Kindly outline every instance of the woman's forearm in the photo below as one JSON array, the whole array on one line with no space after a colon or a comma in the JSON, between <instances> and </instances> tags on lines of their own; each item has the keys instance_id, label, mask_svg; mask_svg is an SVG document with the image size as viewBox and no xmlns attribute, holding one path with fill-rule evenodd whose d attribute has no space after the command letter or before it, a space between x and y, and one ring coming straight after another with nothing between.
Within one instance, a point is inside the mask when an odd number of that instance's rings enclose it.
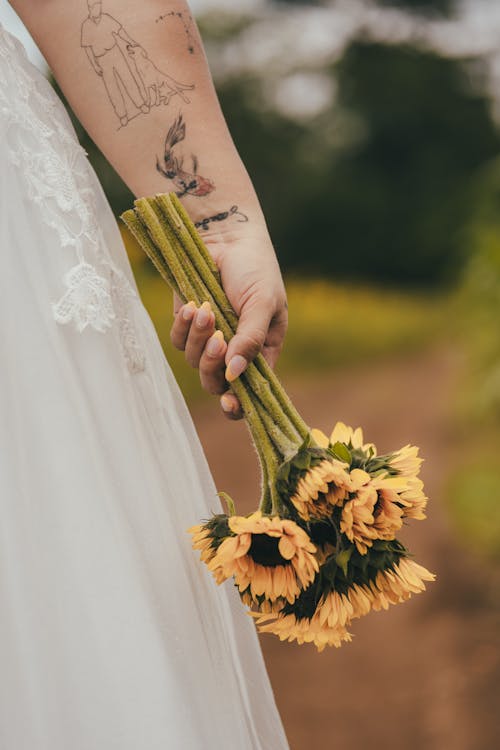
<instances>
[{"instance_id":1,"label":"woman's forearm","mask_svg":"<svg viewBox=\"0 0 500 750\"><path fill-rule=\"evenodd\" d=\"M175 191L198 226L220 270L224 290L239 317L237 332L215 356L203 350L213 330L204 324L202 337L191 335L187 330L173 331L192 364L199 365L202 383L212 392L223 393L229 381L239 376L260 350L273 366L280 353L287 325L286 295L277 260L253 186L233 143L218 102L201 41L187 4L182 0L40 0L10 0L37 41L69 103L89 134L136 196ZM240 414L234 396L225 397L233 400L233 416ZM188 324L202 326L197 314Z\"/></svg>"},{"instance_id":2,"label":"woman's forearm","mask_svg":"<svg viewBox=\"0 0 500 750\"><path fill-rule=\"evenodd\" d=\"M187 3L182 0L152 0L143 3L107 0L102 3L84 0L13 0L12 4L34 36L74 111L91 136L135 195L175 191L206 237L260 236L265 230L265 223L254 190L229 133L217 99L199 35Z\"/></svg>"}]
</instances>

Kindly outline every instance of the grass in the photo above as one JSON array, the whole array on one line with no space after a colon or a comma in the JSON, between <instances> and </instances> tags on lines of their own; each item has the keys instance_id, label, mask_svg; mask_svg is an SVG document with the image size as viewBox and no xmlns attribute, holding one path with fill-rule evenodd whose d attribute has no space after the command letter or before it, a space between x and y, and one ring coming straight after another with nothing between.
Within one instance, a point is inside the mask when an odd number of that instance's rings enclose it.
<instances>
[{"instance_id":1,"label":"grass","mask_svg":"<svg viewBox=\"0 0 500 750\"><path fill-rule=\"evenodd\" d=\"M417 349L436 337L443 330L446 317L446 300L434 296L365 286L342 284L329 281L288 279L287 286L290 320L289 332L280 362L281 372L316 372L320 370L329 370L352 364L370 362L397 353L404 353Z\"/></svg>"},{"instance_id":2,"label":"grass","mask_svg":"<svg viewBox=\"0 0 500 750\"><path fill-rule=\"evenodd\" d=\"M321 371L331 370L355 363L371 363L386 356L412 351L435 339L445 328L447 300L435 296L351 285L322 280L304 280L289 278L286 283L289 303L290 325L279 366L279 375L301 374L309 375ZM167 357L188 401L202 396L197 374L185 362L183 354L172 347L169 338L172 311L171 292L131 237L124 232L124 239L143 301L154 323Z\"/></svg>"}]
</instances>

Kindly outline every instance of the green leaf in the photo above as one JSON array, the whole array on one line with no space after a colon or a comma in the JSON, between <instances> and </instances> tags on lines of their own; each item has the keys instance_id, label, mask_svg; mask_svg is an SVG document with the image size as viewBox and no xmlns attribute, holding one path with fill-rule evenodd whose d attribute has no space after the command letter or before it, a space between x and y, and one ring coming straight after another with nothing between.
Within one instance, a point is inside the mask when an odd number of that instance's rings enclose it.
<instances>
[{"instance_id":1,"label":"green leaf","mask_svg":"<svg viewBox=\"0 0 500 750\"><path fill-rule=\"evenodd\" d=\"M347 578L347 574L348 563L351 557L354 548L352 546L343 550L337 554L335 558L337 565L341 568L343 572L345 577Z\"/></svg>"},{"instance_id":2,"label":"green leaf","mask_svg":"<svg viewBox=\"0 0 500 750\"><path fill-rule=\"evenodd\" d=\"M293 460L293 465L297 468L303 470L308 469L310 465L311 458L308 452L304 451L305 452L299 452Z\"/></svg>"},{"instance_id":3,"label":"green leaf","mask_svg":"<svg viewBox=\"0 0 500 750\"><path fill-rule=\"evenodd\" d=\"M290 462L285 462L279 467L277 475L279 479L285 481L283 482L287 482L289 478L290 472L291 467Z\"/></svg>"},{"instance_id":4,"label":"green leaf","mask_svg":"<svg viewBox=\"0 0 500 750\"><path fill-rule=\"evenodd\" d=\"M330 448L331 452L336 458L349 464L351 463L351 454L349 450L345 444L338 441Z\"/></svg>"}]
</instances>

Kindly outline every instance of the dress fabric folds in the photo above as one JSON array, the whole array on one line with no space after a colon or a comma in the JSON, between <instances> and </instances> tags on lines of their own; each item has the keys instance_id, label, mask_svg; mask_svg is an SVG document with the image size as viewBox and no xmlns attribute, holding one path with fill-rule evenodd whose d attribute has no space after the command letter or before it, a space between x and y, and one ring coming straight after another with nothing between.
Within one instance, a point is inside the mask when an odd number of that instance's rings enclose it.
<instances>
[{"instance_id":1,"label":"dress fabric folds","mask_svg":"<svg viewBox=\"0 0 500 750\"><path fill-rule=\"evenodd\" d=\"M186 529L221 508L213 482L188 412L137 289L115 219L62 104L46 79L30 64L21 43L0 25L0 749L10 750L286 750L287 745L253 625L230 582L218 588L193 552Z\"/></svg>"}]
</instances>

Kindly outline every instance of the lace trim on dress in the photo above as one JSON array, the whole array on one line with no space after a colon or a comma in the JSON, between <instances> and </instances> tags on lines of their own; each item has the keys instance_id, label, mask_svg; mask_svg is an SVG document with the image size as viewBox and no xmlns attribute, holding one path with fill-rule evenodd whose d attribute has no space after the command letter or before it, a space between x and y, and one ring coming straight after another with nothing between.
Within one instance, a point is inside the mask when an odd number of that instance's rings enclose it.
<instances>
[{"instance_id":1,"label":"lace trim on dress","mask_svg":"<svg viewBox=\"0 0 500 750\"><path fill-rule=\"evenodd\" d=\"M79 144L68 116L53 89L43 76L35 79L24 48L18 40L6 32L0 23L0 57L11 76L10 86L16 89L15 102L6 93L8 82L2 74L0 81L0 112L6 124L15 126L11 131L13 145L10 150L10 161L21 170L26 182L30 199L41 208L44 222L56 231L63 247L74 247L78 261L65 275L63 280L66 290L52 306L54 318L60 324L73 323L78 333L89 327L104 333L116 320L121 344L128 369L132 372L145 370L145 355L137 339L132 321L131 303L138 296L123 271L112 262L96 219L95 201L86 151ZM85 256L84 247L92 247L92 264Z\"/></svg>"},{"instance_id":2,"label":"lace trim on dress","mask_svg":"<svg viewBox=\"0 0 500 750\"><path fill-rule=\"evenodd\" d=\"M53 310L56 321L63 324L74 321L79 332L90 326L99 331L103 331L110 326L115 314L112 305L107 281L97 274L94 267L84 261L71 268L64 277L64 281L67 287L67 291L58 302L53 304Z\"/></svg>"},{"instance_id":3,"label":"lace trim on dress","mask_svg":"<svg viewBox=\"0 0 500 750\"><path fill-rule=\"evenodd\" d=\"M113 305L117 316L120 335L123 346L124 354L128 368L132 373L139 372L145 369L146 364L145 353L137 338L135 329L129 317L128 312L130 308L129 300L136 297L137 295L128 282L121 269L112 268L111 271L112 280L111 285L111 292L113 300Z\"/></svg>"}]
</instances>

